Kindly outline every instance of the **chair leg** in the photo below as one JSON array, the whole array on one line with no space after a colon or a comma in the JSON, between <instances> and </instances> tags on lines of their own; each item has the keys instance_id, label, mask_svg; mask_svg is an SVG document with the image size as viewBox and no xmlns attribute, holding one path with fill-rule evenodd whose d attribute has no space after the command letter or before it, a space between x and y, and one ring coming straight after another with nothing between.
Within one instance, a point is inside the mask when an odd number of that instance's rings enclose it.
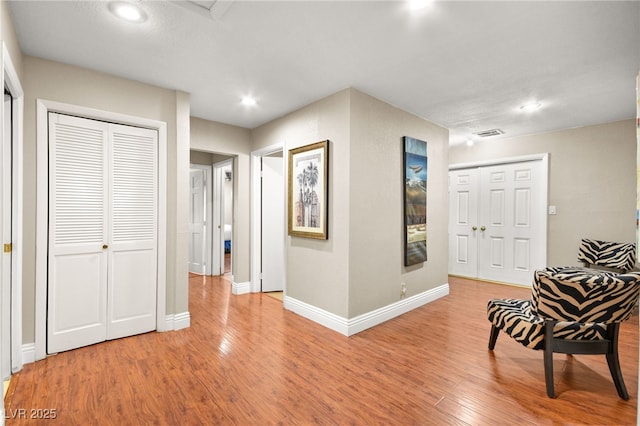
<instances>
[{"instance_id":1,"label":"chair leg","mask_svg":"<svg viewBox=\"0 0 640 426\"><path fill-rule=\"evenodd\" d=\"M607 330L607 337L610 341L610 346L609 350L606 354L607 363L618 394L623 400L628 400L629 396L624 382L620 366L618 354L618 341L619 323L609 324Z\"/></svg>"},{"instance_id":2,"label":"chair leg","mask_svg":"<svg viewBox=\"0 0 640 426\"><path fill-rule=\"evenodd\" d=\"M555 321L545 321L545 341L544 356L544 365L546 389L548 397L555 398L554 386L553 363L553 330Z\"/></svg>"},{"instance_id":3,"label":"chair leg","mask_svg":"<svg viewBox=\"0 0 640 426\"><path fill-rule=\"evenodd\" d=\"M488 346L489 350L493 350L495 346L499 333L500 329L494 325L492 323L492 326L490 334L489 344Z\"/></svg>"}]
</instances>

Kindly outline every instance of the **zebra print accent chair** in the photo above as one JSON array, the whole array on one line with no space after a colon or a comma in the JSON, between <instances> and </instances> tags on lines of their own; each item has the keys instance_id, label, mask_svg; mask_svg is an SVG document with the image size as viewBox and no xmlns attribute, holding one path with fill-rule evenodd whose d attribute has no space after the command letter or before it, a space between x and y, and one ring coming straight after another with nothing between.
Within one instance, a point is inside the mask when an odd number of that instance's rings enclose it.
<instances>
[{"instance_id":1,"label":"zebra print accent chair","mask_svg":"<svg viewBox=\"0 0 640 426\"><path fill-rule=\"evenodd\" d=\"M546 389L549 397L555 398L553 375L553 353L580 354L605 354L617 392L622 399L628 400L629 396L624 383L618 358L618 337L620 323L631 317L640 293L640 271L623 274L576 267L551 267L535 271L531 300L503 299L489 300L487 310L488 318L492 325L488 348L493 351L500 330L526 347L537 350L544 350L544 362Z\"/></svg>"},{"instance_id":2,"label":"zebra print accent chair","mask_svg":"<svg viewBox=\"0 0 640 426\"><path fill-rule=\"evenodd\" d=\"M622 243L608 242L583 238L579 246L578 255L578 260L587 267L601 267L614 269L624 273L631 270L635 267L636 259L636 248L634 243Z\"/></svg>"}]
</instances>

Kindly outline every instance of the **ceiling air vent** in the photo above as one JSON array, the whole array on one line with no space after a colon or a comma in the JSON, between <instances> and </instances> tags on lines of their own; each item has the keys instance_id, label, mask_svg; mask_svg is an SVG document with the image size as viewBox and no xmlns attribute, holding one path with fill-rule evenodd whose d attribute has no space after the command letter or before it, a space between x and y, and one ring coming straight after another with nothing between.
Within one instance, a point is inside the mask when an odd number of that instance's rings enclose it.
<instances>
[{"instance_id":1,"label":"ceiling air vent","mask_svg":"<svg viewBox=\"0 0 640 426\"><path fill-rule=\"evenodd\" d=\"M225 13L230 7L235 0L169 0L174 3L190 10L204 16L218 20L220 20Z\"/></svg>"},{"instance_id":2,"label":"ceiling air vent","mask_svg":"<svg viewBox=\"0 0 640 426\"><path fill-rule=\"evenodd\" d=\"M474 133L473 134L479 137L485 138L504 134L503 130L497 129L489 129L491 130L486 130Z\"/></svg>"}]
</instances>

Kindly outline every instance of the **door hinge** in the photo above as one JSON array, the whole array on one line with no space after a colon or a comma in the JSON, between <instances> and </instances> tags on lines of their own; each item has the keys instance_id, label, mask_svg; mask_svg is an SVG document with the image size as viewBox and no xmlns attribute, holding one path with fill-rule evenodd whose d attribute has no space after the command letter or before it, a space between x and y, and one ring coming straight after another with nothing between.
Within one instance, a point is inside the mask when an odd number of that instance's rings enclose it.
<instances>
[{"instance_id":1,"label":"door hinge","mask_svg":"<svg viewBox=\"0 0 640 426\"><path fill-rule=\"evenodd\" d=\"M263 278L263 273L259 273L259 274L258 278L262 280Z\"/></svg>"},{"instance_id":2,"label":"door hinge","mask_svg":"<svg viewBox=\"0 0 640 426\"><path fill-rule=\"evenodd\" d=\"M11 253L12 251L12 243L8 243L4 244L4 253Z\"/></svg>"}]
</instances>

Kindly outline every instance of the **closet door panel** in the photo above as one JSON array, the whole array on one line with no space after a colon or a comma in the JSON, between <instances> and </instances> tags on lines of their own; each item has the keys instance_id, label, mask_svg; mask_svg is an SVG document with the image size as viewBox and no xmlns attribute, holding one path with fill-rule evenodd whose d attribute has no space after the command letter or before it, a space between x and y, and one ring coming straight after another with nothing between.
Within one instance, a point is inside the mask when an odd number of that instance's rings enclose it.
<instances>
[{"instance_id":1,"label":"closet door panel","mask_svg":"<svg viewBox=\"0 0 640 426\"><path fill-rule=\"evenodd\" d=\"M106 340L106 328L107 273L106 268L107 254L103 247L107 237L107 222L105 213L107 202L106 192L107 172L104 161L107 148L108 126L104 123L51 113L49 119L50 142L49 161L50 186L49 191L49 274L48 297L48 352L53 353Z\"/></svg>"},{"instance_id":2,"label":"closet door panel","mask_svg":"<svg viewBox=\"0 0 640 426\"><path fill-rule=\"evenodd\" d=\"M153 330L156 328L157 214L157 132L151 130L124 126L112 125L112 142L110 156L111 179L110 183L111 229L109 267L108 329L107 338L112 339Z\"/></svg>"}]
</instances>

